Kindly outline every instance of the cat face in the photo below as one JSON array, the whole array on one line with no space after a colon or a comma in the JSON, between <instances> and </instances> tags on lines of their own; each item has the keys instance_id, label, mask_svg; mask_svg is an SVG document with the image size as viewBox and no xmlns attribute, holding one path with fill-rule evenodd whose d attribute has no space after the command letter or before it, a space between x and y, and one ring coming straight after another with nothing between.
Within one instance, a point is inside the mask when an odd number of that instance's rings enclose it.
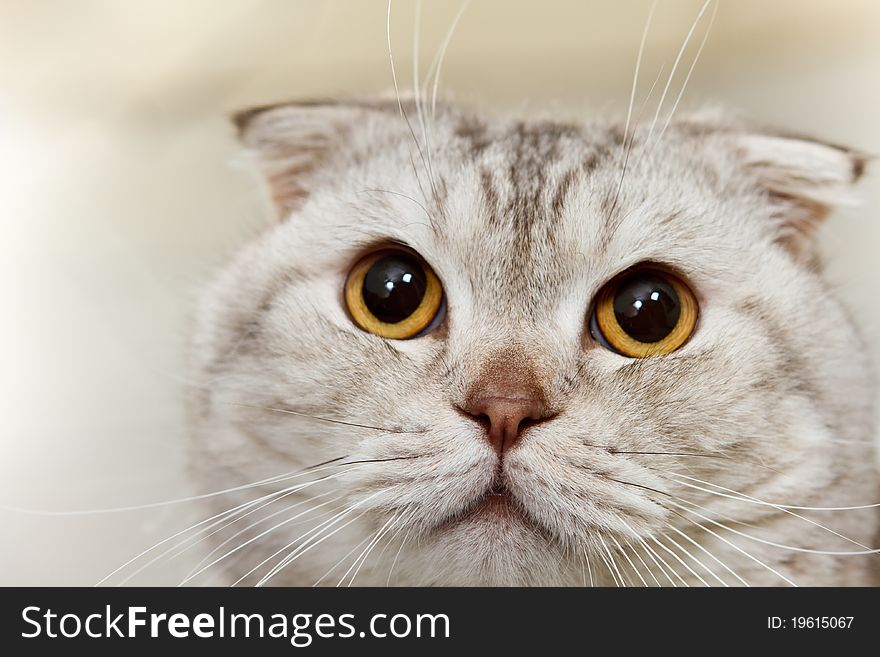
<instances>
[{"instance_id":1,"label":"cat face","mask_svg":"<svg viewBox=\"0 0 880 657\"><path fill-rule=\"evenodd\" d=\"M333 581L357 566L358 583L384 584L393 566L397 584L562 584L687 581L774 583L793 577L763 543L737 550L715 523L767 523L776 542L811 545L804 523L788 528L776 507L724 497L721 491L796 504L847 497L840 489L841 473L861 472L868 487L864 452L840 449L840 440L864 441L870 432L870 387L861 344L817 271L813 229L861 171L862 161L849 151L813 141L760 133L714 115L677 120L660 134L648 125L572 125L555 122L486 119L445 106L421 120L415 106L375 103L278 106L241 116L242 136L265 172L281 221L243 252L213 285L202 308L193 354L204 385L193 405L193 461L201 478L219 488L323 465L239 498L243 502L296 485L249 520L278 515L244 534L254 538L230 574L256 580L270 571L274 582L312 584L328 570ZM644 353L626 349L627 331L646 338ZM838 564L827 558L812 571L834 575ZM655 347L674 325L679 337L658 351ZM625 326L622 306L644 313ZM850 532L861 537L873 529L860 522ZM381 297L389 281L398 296ZM622 334L608 329L618 319Z\"/></svg>"}]
</instances>

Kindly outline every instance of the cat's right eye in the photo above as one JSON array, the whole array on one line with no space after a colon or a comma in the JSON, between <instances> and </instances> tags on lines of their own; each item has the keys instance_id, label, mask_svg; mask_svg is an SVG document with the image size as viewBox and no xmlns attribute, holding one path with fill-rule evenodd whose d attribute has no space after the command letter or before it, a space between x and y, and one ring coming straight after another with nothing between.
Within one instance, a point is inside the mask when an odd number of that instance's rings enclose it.
<instances>
[{"instance_id":1,"label":"cat's right eye","mask_svg":"<svg viewBox=\"0 0 880 657\"><path fill-rule=\"evenodd\" d=\"M363 330L388 339L408 339L427 333L441 323L444 307L442 284L427 263L412 252L402 249L386 249L369 255L360 260L350 271L345 286L345 300L350 317Z\"/></svg>"}]
</instances>

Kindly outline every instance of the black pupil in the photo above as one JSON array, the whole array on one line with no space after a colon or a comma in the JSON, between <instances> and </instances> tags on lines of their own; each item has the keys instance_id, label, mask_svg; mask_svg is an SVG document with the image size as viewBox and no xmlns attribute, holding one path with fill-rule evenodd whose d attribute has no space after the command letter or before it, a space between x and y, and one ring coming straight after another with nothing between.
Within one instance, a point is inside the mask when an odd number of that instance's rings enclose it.
<instances>
[{"instance_id":1,"label":"black pupil","mask_svg":"<svg viewBox=\"0 0 880 657\"><path fill-rule=\"evenodd\" d=\"M623 331L637 341L645 343L655 343L669 335L678 322L681 310L679 298L673 286L662 276L648 272L639 272L624 280L618 288L614 298L613 305L616 319Z\"/></svg>"},{"instance_id":2,"label":"black pupil","mask_svg":"<svg viewBox=\"0 0 880 657\"><path fill-rule=\"evenodd\" d=\"M377 319L383 322L394 324L404 320L414 313L421 303L427 287L427 279L424 269L417 260L404 254L394 254L379 258L369 269L364 279L362 293L365 304Z\"/></svg>"}]
</instances>

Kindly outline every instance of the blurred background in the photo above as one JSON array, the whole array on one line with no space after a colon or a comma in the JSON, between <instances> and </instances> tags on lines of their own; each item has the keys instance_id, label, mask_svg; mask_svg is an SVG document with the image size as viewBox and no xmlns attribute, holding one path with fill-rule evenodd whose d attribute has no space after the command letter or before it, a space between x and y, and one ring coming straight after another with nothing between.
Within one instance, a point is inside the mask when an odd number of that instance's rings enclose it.
<instances>
[{"instance_id":1,"label":"blurred background","mask_svg":"<svg viewBox=\"0 0 880 657\"><path fill-rule=\"evenodd\" d=\"M193 299L216 266L271 221L256 177L240 153L226 117L236 109L279 100L386 93L392 86L387 52L385 0L151 0L11 1L0 2L0 507L0 585L93 584L138 552L194 521L192 503L99 514L35 514L9 508L62 512L148 504L192 494L183 463L186 342ZM721 0L711 33L685 93L683 107L719 102L760 121L880 153L880 4L874 0ZM441 91L461 101L482 108L587 117L625 115L638 46L651 1L473 0L461 18L442 67ZM831 277L864 329L872 352L853 357L877 359L880 352L879 258L880 167L875 164L859 187L863 203L837 214L821 232ZM703 2L699 0L660 1L645 49L640 92L645 93L662 65L666 76ZM421 5L420 62L423 77L461 4L454 1L427 0ZM412 85L415 2L397 0L391 14L391 33L401 87ZM134 576L137 584L174 583L188 568L185 557ZM709 22L711 6L697 26L670 92L673 100Z\"/></svg>"}]
</instances>

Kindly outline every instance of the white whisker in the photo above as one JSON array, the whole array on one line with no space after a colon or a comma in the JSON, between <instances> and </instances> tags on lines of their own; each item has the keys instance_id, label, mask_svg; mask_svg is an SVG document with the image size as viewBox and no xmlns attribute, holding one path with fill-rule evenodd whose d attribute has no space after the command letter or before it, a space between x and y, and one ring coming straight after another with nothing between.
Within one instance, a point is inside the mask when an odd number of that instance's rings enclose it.
<instances>
[{"instance_id":1,"label":"white whisker","mask_svg":"<svg viewBox=\"0 0 880 657\"><path fill-rule=\"evenodd\" d=\"M668 92L682 57L699 22L712 0L705 0L692 25L677 55L658 104L646 141L646 145L650 142Z\"/></svg>"},{"instance_id":2,"label":"white whisker","mask_svg":"<svg viewBox=\"0 0 880 657\"><path fill-rule=\"evenodd\" d=\"M291 517L284 520L261 532L220 556L211 561L183 579L178 586L184 586L202 573L253 543L268 535L274 531L311 512L318 508L331 504L340 498L336 498L321 503L314 507L298 513Z\"/></svg>"},{"instance_id":3,"label":"white whisker","mask_svg":"<svg viewBox=\"0 0 880 657\"><path fill-rule=\"evenodd\" d=\"M632 115L633 106L638 84L639 74L646 42L652 20L657 4L657 0L653 0L649 13L644 26L638 52L631 90L630 97L622 143L622 147L625 147Z\"/></svg>"},{"instance_id":4,"label":"white whisker","mask_svg":"<svg viewBox=\"0 0 880 657\"><path fill-rule=\"evenodd\" d=\"M639 561L640 561L647 571L658 587L662 586L659 580L656 576L653 571L644 560L638 550L633 546L629 540L624 539L626 544Z\"/></svg>"},{"instance_id":5,"label":"white whisker","mask_svg":"<svg viewBox=\"0 0 880 657\"><path fill-rule=\"evenodd\" d=\"M723 562L696 541L679 529L668 523L669 528L677 533L696 547L702 551L715 561L738 580L745 586L750 586L747 582Z\"/></svg>"},{"instance_id":6,"label":"white whisker","mask_svg":"<svg viewBox=\"0 0 880 657\"><path fill-rule=\"evenodd\" d=\"M702 40L674 103L658 136L656 142L660 141L665 133L684 94L686 88L693 72L706 44L717 14L718 8L720 3L716 1L709 22Z\"/></svg>"},{"instance_id":7,"label":"white whisker","mask_svg":"<svg viewBox=\"0 0 880 657\"><path fill-rule=\"evenodd\" d=\"M647 587L648 586L647 582L644 578L639 570L635 565L626 552L617 540L613 535L609 535L610 539L613 541L632 569L638 577L642 582L643 586Z\"/></svg>"},{"instance_id":8,"label":"white whisker","mask_svg":"<svg viewBox=\"0 0 880 657\"><path fill-rule=\"evenodd\" d=\"M661 542L654 536L650 536L651 540L672 556L689 572L701 582L704 586L709 587L708 583L697 573L683 560L673 551L669 549L666 545Z\"/></svg>"},{"instance_id":9,"label":"white whisker","mask_svg":"<svg viewBox=\"0 0 880 657\"><path fill-rule=\"evenodd\" d=\"M756 542L781 549L797 552L822 555L827 556L859 556L880 553L880 549L873 549L869 548L864 550L850 551L842 551L820 550L787 545L778 543L750 535L718 522L691 509L687 510L708 522L716 526L735 534ZM705 509L705 507L681 498L674 497L687 504L699 508Z\"/></svg>"},{"instance_id":10,"label":"white whisker","mask_svg":"<svg viewBox=\"0 0 880 657\"><path fill-rule=\"evenodd\" d=\"M691 522L699 528L709 533L750 559L760 565L780 578L791 586L797 586L797 584L787 577L783 575L776 570L725 538L709 528L691 519L686 519ZM691 511L685 507L674 502L669 502L685 511Z\"/></svg>"}]
</instances>

